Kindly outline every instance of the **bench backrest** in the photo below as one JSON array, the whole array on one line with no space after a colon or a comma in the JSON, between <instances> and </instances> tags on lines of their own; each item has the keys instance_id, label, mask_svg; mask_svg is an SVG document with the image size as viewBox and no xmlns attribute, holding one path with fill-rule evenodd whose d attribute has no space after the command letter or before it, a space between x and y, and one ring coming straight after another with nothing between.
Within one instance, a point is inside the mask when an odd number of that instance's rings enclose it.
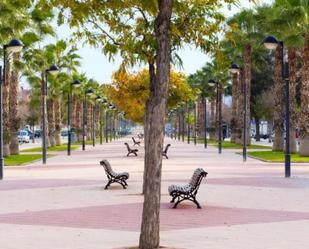
<instances>
[{"instance_id":1,"label":"bench backrest","mask_svg":"<svg viewBox=\"0 0 309 249\"><path fill-rule=\"evenodd\" d=\"M105 160L105 159L100 162L100 163L103 167L109 179L110 176L114 176L115 174L115 173L112 169L111 165L110 164L107 160Z\"/></svg>"},{"instance_id":2,"label":"bench backrest","mask_svg":"<svg viewBox=\"0 0 309 249\"><path fill-rule=\"evenodd\" d=\"M195 191L197 191L201 182L204 176L205 177L206 177L208 173L206 172L201 168L197 168L194 172L193 176L192 176L190 181L189 184L192 188L192 192Z\"/></svg>"},{"instance_id":3,"label":"bench backrest","mask_svg":"<svg viewBox=\"0 0 309 249\"><path fill-rule=\"evenodd\" d=\"M130 150L131 152L131 148L130 148L128 143L124 143L126 146L129 152Z\"/></svg>"},{"instance_id":4,"label":"bench backrest","mask_svg":"<svg viewBox=\"0 0 309 249\"><path fill-rule=\"evenodd\" d=\"M167 144L163 152L166 154L168 150L168 149L171 145L172 144Z\"/></svg>"}]
</instances>

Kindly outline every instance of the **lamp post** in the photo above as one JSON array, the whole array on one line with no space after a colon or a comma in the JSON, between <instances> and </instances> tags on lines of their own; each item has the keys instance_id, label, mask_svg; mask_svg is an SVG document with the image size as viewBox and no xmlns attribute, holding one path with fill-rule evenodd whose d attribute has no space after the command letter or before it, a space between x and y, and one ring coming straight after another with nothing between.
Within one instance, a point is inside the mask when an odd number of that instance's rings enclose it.
<instances>
[{"instance_id":1,"label":"lamp post","mask_svg":"<svg viewBox=\"0 0 309 249\"><path fill-rule=\"evenodd\" d=\"M222 152L222 85L212 79L211 78L208 82L209 85L211 86L215 86L216 88L216 99L218 107L218 119L220 119L216 122L218 122L218 153L221 154ZM219 88L220 86L220 90Z\"/></svg>"},{"instance_id":2,"label":"lamp post","mask_svg":"<svg viewBox=\"0 0 309 249\"><path fill-rule=\"evenodd\" d=\"M197 105L195 101L194 103L194 145L198 144L197 143Z\"/></svg>"},{"instance_id":3,"label":"lamp post","mask_svg":"<svg viewBox=\"0 0 309 249\"><path fill-rule=\"evenodd\" d=\"M54 75L58 74L59 70L59 68L55 65L54 64L50 66L50 68L45 70L45 81L43 87L43 111L42 115L43 119L42 126L42 148L43 164L46 164L47 156L47 133L46 129L47 113L47 109L46 102L47 98L48 80L48 76L49 74Z\"/></svg>"},{"instance_id":4,"label":"lamp post","mask_svg":"<svg viewBox=\"0 0 309 249\"><path fill-rule=\"evenodd\" d=\"M207 146L207 99L208 98L204 97L204 147L206 150Z\"/></svg>"},{"instance_id":5,"label":"lamp post","mask_svg":"<svg viewBox=\"0 0 309 249\"><path fill-rule=\"evenodd\" d=\"M186 102L187 116L187 143L190 144L190 119L189 121L190 115L190 109L189 104L190 103Z\"/></svg>"},{"instance_id":6,"label":"lamp post","mask_svg":"<svg viewBox=\"0 0 309 249\"><path fill-rule=\"evenodd\" d=\"M87 124L86 114L87 104L87 96L92 96L94 93L92 89L89 89L85 90L84 94L83 111L83 119L82 132L83 136L82 141L82 150L85 150L85 143L86 131L85 127Z\"/></svg>"},{"instance_id":7,"label":"lamp post","mask_svg":"<svg viewBox=\"0 0 309 249\"><path fill-rule=\"evenodd\" d=\"M16 53L17 52L21 52L23 45L18 39L13 39L7 44L3 45L3 70L2 72L2 67L0 67L0 180L4 179L3 178L4 157L3 156L3 85L5 81L6 61L7 52L12 52Z\"/></svg>"},{"instance_id":8,"label":"lamp post","mask_svg":"<svg viewBox=\"0 0 309 249\"><path fill-rule=\"evenodd\" d=\"M285 142L285 177L288 177L287 178L291 176L291 165L290 144L290 124L289 95L289 79L288 64L289 63L284 61L284 45L283 41L279 41L273 36L269 36L264 39L263 43L266 48L270 50L275 50L279 44L281 47L281 54L282 62L281 60L282 70L282 79L284 83L285 89Z\"/></svg>"},{"instance_id":9,"label":"lamp post","mask_svg":"<svg viewBox=\"0 0 309 249\"><path fill-rule=\"evenodd\" d=\"M80 86L80 81L78 80L74 80L74 81L70 83L70 86L68 96L68 122L68 139L67 150L67 154L68 156L71 155L71 142L72 138L71 123L71 112L72 94L72 88L75 87L73 88Z\"/></svg>"},{"instance_id":10,"label":"lamp post","mask_svg":"<svg viewBox=\"0 0 309 249\"><path fill-rule=\"evenodd\" d=\"M247 159L247 119L246 121L247 115L247 86L245 81L240 82L242 83L243 101L243 152L242 154L244 163ZM240 72L241 71L239 66L235 63L232 63L230 68L229 71L233 74L237 74L239 82L241 81Z\"/></svg>"}]
</instances>

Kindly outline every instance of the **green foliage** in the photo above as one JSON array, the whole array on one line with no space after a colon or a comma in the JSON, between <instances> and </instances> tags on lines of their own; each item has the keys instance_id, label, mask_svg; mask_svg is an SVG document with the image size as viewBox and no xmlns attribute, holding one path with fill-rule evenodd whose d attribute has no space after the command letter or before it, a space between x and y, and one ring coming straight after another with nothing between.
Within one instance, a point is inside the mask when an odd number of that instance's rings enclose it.
<instances>
[{"instance_id":1,"label":"green foliage","mask_svg":"<svg viewBox=\"0 0 309 249\"><path fill-rule=\"evenodd\" d=\"M255 151L251 152L248 152L248 155L260 160L269 162L278 163L283 163L285 159L284 158L284 154L283 152L265 151ZM308 163L309 161L309 157L300 156L299 154L291 154L291 162L294 163Z\"/></svg>"},{"instance_id":2,"label":"green foliage","mask_svg":"<svg viewBox=\"0 0 309 249\"><path fill-rule=\"evenodd\" d=\"M31 163L38 160L42 158L42 155L40 154L21 154L19 155L15 155L9 156L4 158L4 162L5 166L12 166L23 165ZM47 155L47 157L51 157L51 155Z\"/></svg>"},{"instance_id":3,"label":"green foliage","mask_svg":"<svg viewBox=\"0 0 309 249\"><path fill-rule=\"evenodd\" d=\"M67 150L67 146L66 144L62 144L64 145L56 146L47 147L47 151L65 151ZM42 151L42 148L40 147L34 147L36 148L26 149L25 149L20 152L38 152ZM77 145L71 145L71 150L75 150L79 148L79 146Z\"/></svg>"}]
</instances>

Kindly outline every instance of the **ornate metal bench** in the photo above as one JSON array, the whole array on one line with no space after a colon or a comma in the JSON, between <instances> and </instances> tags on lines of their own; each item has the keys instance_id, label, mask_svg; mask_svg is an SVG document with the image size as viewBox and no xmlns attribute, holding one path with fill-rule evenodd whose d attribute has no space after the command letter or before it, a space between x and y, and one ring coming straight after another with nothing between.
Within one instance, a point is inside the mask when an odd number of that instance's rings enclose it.
<instances>
[{"instance_id":1,"label":"ornate metal bench","mask_svg":"<svg viewBox=\"0 0 309 249\"><path fill-rule=\"evenodd\" d=\"M133 143L134 143L133 146L137 145L140 146L140 141L136 141L134 137L132 137Z\"/></svg>"},{"instance_id":2,"label":"ornate metal bench","mask_svg":"<svg viewBox=\"0 0 309 249\"><path fill-rule=\"evenodd\" d=\"M162 156L164 156L167 160L168 158L167 153L169 148L171 145L172 144L167 144L163 152L162 151Z\"/></svg>"},{"instance_id":3,"label":"ornate metal bench","mask_svg":"<svg viewBox=\"0 0 309 249\"><path fill-rule=\"evenodd\" d=\"M133 155L137 156L138 149L131 149L129 145L127 144L129 143L123 143L126 145L128 152L127 157L131 154L135 154Z\"/></svg>"},{"instance_id":4,"label":"ornate metal bench","mask_svg":"<svg viewBox=\"0 0 309 249\"><path fill-rule=\"evenodd\" d=\"M169 193L172 197L171 203L175 203L173 207L173 208L177 208L177 205L181 202L185 200L189 200L193 202L197 205L197 208L202 208L196 199L196 196L203 177L206 177L208 173L203 170L202 168L199 168L195 170L193 175L189 183L185 185L181 186L177 185L170 185L168 189Z\"/></svg>"},{"instance_id":5,"label":"ornate metal bench","mask_svg":"<svg viewBox=\"0 0 309 249\"><path fill-rule=\"evenodd\" d=\"M102 160L100 163L103 167L106 173L108 179L108 183L107 184L105 187L105 189L109 189L107 188L113 183L120 183L125 190L127 185L126 181L129 177L129 173L125 172L119 173L114 172L111 167L110 163L106 160Z\"/></svg>"}]
</instances>

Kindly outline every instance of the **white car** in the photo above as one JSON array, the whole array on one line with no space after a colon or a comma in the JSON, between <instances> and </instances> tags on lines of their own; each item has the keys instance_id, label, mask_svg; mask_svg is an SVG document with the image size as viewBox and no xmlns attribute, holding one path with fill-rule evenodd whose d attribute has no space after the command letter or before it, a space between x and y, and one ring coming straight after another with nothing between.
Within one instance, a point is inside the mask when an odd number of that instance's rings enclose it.
<instances>
[{"instance_id":1,"label":"white car","mask_svg":"<svg viewBox=\"0 0 309 249\"><path fill-rule=\"evenodd\" d=\"M27 131L25 131L21 130L23 131L18 131L17 134L17 136L19 143L28 143L30 142L30 138Z\"/></svg>"}]
</instances>

